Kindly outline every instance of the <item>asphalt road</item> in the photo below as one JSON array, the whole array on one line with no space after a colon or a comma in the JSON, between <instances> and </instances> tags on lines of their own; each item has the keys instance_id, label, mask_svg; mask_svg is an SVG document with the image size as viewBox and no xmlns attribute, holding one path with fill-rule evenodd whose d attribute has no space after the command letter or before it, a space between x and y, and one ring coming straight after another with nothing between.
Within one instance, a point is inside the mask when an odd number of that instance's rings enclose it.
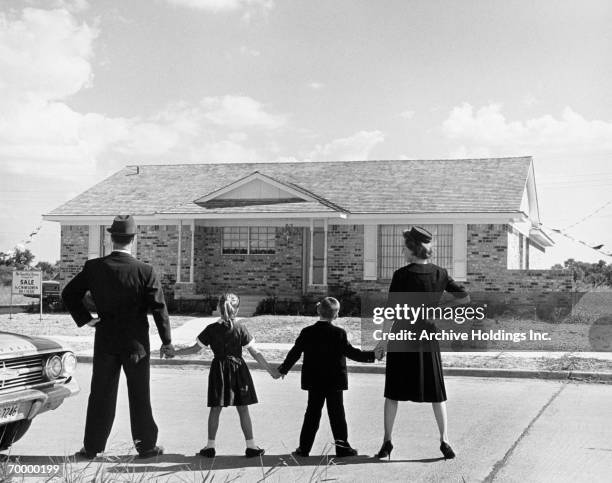
<instances>
[{"instance_id":1,"label":"asphalt road","mask_svg":"<svg viewBox=\"0 0 612 483\"><path fill-rule=\"evenodd\" d=\"M152 371L153 406L160 431L160 441L167 453L157 459L133 459L125 385L122 378L116 421L107 450L110 457L93 464L69 463L65 469L72 474L71 481L87 480L97 470L118 481L137 481L159 477L158 481L199 481L214 474L216 482L238 478L242 481L283 481L309 481L328 479L342 481L609 481L612 464L612 385L585 384L554 381L447 377L450 436L458 457L450 462L442 459L430 404L401 403L393 441L395 448L391 462L380 462L372 458L382 442L383 375L373 374L350 374L350 389L345 395L350 441L364 456L342 460L315 456L295 462L288 454L296 447L307 394L299 389L299 373L292 373L284 380L273 381L265 372L253 371L260 403L252 407L256 441L267 450L263 460L243 458L244 442L235 410L229 408L222 413L217 445L218 456L214 461L193 456L206 442L206 409L205 396L207 372L206 367L155 367ZM11 448L11 458L19 458L22 463L45 463L51 455L55 461L64 461L81 446L91 365L81 364L76 375L83 389L78 396L68 400L57 410L36 418L28 434ZM312 455L324 454L332 438L325 414Z\"/></svg>"}]
</instances>

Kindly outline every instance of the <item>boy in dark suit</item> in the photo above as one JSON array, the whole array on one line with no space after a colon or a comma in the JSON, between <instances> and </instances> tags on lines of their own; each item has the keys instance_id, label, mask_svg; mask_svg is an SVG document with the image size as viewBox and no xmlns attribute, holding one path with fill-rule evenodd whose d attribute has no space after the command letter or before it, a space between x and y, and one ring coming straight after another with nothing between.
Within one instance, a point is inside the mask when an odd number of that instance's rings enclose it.
<instances>
[{"instance_id":1,"label":"boy in dark suit","mask_svg":"<svg viewBox=\"0 0 612 483\"><path fill-rule=\"evenodd\" d=\"M336 455L340 457L357 455L357 450L351 447L348 441L348 433L343 402L343 391L348 389L346 357L359 362L374 362L376 354L372 351L362 351L354 347L348 342L345 330L332 324L337 317L340 307L339 301L332 297L326 297L318 303L317 308L320 320L316 323L303 329L278 370L284 377L303 353L303 363L301 375L301 388L308 391L308 401L301 432L299 446L293 454L304 457L309 456L319 425L323 406L327 401L327 409L336 448Z\"/></svg>"}]
</instances>

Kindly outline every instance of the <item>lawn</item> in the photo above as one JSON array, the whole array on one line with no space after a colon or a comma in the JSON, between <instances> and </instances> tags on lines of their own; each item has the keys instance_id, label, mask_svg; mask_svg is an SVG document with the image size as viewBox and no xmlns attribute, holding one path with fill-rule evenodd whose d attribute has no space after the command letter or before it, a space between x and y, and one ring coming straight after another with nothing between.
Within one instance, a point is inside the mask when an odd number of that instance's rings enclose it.
<instances>
[{"instance_id":1,"label":"lawn","mask_svg":"<svg viewBox=\"0 0 612 483\"><path fill-rule=\"evenodd\" d=\"M2 285L0 287L0 305L6 305L8 306L11 302L11 285L6 286ZM13 305L32 304L38 304L39 300L38 298L33 298L27 297L20 295L14 295L12 301Z\"/></svg>"},{"instance_id":2,"label":"lawn","mask_svg":"<svg viewBox=\"0 0 612 483\"><path fill-rule=\"evenodd\" d=\"M555 352L569 352L561 357L552 357L539 353L529 354L519 357L508 352L502 352L495 355L472 353L479 350L500 351L495 346L468 348L470 354L448 351L441 354L445 367L477 367L546 370L574 370L612 372L612 360L606 357L610 352L599 357L582 357L580 350L591 350L589 346L589 336L592 331L592 324L562 323L550 323L521 319L491 319L478 328L485 330L527 331L531 329L551 332L554 336ZM91 336L94 330L76 327L69 314L64 313L44 314L41 322L38 314L19 313L13 315L12 321L7 314L0 315L0 330L20 333L25 335L60 336L90 336L70 342L73 349L82 354L91 354ZM303 328L315 322L316 317L290 316L259 316L242 319L257 342L292 344ZM340 318L335 323L346 330L349 338L354 345L361 345L361 318ZM268 361L280 362L286 357L287 348L266 348L261 350ZM198 315L170 315L171 325L174 330ZM197 359L210 361L213 356L209 349L204 349L200 354L183 357L187 359ZM154 354L159 341L155 325L151 323L151 338ZM518 349L506 343L503 350L510 351ZM544 351L543 347L535 345L531 350ZM372 340L365 341L365 347L372 346ZM245 358L251 359L249 355L245 353ZM607 334L608 340L612 340Z\"/></svg>"},{"instance_id":3,"label":"lawn","mask_svg":"<svg viewBox=\"0 0 612 483\"><path fill-rule=\"evenodd\" d=\"M43 314L41 322L38 313L18 313L12 315L12 321L7 313L0 315L0 331L13 332L25 335L62 336L92 336L94 331L87 327L78 328L70 315L65 313L57 313ZM189 320L193 318L192 316L171 316L171 326L174 330L179 327ZM155 325L151 323L150 331L151 335L157 334L157 330Z\"/></svg>"}]
</instances>

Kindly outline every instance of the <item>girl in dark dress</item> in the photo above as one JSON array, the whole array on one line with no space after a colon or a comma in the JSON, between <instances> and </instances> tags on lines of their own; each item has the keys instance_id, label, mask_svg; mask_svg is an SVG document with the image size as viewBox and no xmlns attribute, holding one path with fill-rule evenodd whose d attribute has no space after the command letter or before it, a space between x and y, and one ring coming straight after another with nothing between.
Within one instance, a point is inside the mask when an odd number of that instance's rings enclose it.
<instances>
[{"instance_id":1,"label":"girl in dark dress","mask_svg":"<svg viewBox=\"0 0 612 483\"><path fill-rule=\"evenodd\" d=\"M216 456L215 441L222 407L236 406L247 447L245 453L247 457L261 456L266 451L255 444L248 406L258 402L252 378L249 369L242 356L243 347L247 349L253 358L276 379L281 375L271 366L256 348L252 337L245 326L235 320L239 306L239 297L229 292L220 296L217 307L222 317L216 322L207 326L197 337L197 343L191 347L175 351L177 355L182 355L198 353L204 346L210 346L214 356L209 370L208 387L208 407L210 408L208 422L208 444L198 453L203 457L212 457Z\"/></svg>"},{"instance_id":2,"label":"girl in dark dress","mask_svg":"<svg viewBox=\"0 0 612 483\"><path fill-rule=\"evenodd\" d=\"M425 340L408 343L392 341L379 343L378 349L387 355L385 379L384 434L384 444L377 455L380 459L390 457L393 446L391 442L393 427L399 401L431 402L440 434L440 449L446 458L453 458L455 455L448 441L447 428L446 395L439 344L436 340ZM457 299L456 303L466 303L470 301L467 292L450 277L445 269L429 262L432 255L431 244L432 234L420 227L413 227L404 232L405 247L404 252L408 264L394 272L389 292L388 306L394 306L398 303L416 307L423 305L427 307L437 306L444 291L450 292ZM418 320L413 323L398 320L388 329L394 332L409 328L419 335L423 329L432 333L437 330L433 322L426 320Z\"/></svg>"}]
</instances>

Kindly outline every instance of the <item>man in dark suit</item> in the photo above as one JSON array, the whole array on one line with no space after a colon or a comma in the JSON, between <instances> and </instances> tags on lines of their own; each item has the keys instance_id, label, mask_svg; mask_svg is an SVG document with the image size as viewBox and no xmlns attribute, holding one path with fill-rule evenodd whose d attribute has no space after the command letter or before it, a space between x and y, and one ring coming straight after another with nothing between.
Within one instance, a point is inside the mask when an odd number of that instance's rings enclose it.
<instances>
[{"instance_id":1,"label":"man in dark suit","mask_svg":"<svg viewBox=\"0 0 612 483\"><path fill-rule=\"evenodd\" d=\"M116 216L110 229L113 252L105 257L88 260L81 271L67 284L62 293L63 302L79 327L86 325L95 327L93 366L90 394L88 404L83 448L76 454L91 460L104 450L114 420L120 371L123 366L127 382L132 438L140 457L156 456L163 453L163 448L156 446L158 430L153 417L150 399L150 353L148 311L152 312L162 343L161 354L173 358L174 349L171 343L170 323L161 285L152 267L135 259L131 254L131 248L136 232L136 224L132 215ZM84 304L83 299L88 290L91 294L99 318L94 318Z\"/></svg>"},{"instance_id":2,"label":"man in dark suit","mask_svg":"<svg viewBox=\"0 0 612 483\"><path fill-rule=\"evenodd\" d=\"M303 457L309 456L319 425L323 406L326 402L331 427L335 442L336 455L340 457L357 455L357 451L348 444L348 432L343 403L343 391L348 389L348 381L346 363L346 357L359 362L374 362L376 354L372 351L361 351L350 344L344 329L333 325L333 320L337 318L340 307L339 301L332 297L327 297L318 302L317 309L320 320L314 324L303 329L278 370L282 375L286 375L303 353L303 362L301 376L301 387L308 392L308 401L300 436L300 443L294 454Z\"/></svg>"}]
</instances>

